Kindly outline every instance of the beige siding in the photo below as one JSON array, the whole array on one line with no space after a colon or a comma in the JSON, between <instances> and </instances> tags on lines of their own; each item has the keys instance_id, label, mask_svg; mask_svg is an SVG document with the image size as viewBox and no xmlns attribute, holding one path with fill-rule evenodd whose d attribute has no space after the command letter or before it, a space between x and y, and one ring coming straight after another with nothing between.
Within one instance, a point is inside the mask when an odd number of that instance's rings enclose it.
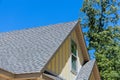
<instances>
[{"instance_id":1,"label":"beige siding","mask_svg":"<svg viewBox=\"0 0 120 80\"><path fill-rule=\"evenodd\" d=\"M48 70L60 76L61 77L62 77L67 80L74 80L76 76L76 75L71 72L71 50L70 49L71 39L75 41L77 45L78 51L78 68L80 68L82 63L84 62L82 53L80 47L76 33L76 32L74 29L72 32L68 37L63 43L57 51L54 56L48 64L47 69Z\"/></svg>"},{"instance_id":2,"label":"beige siding","mask_svg":"<svg viewBox=\"0 0 120 80\"><path fill-rule=\"evenodd\" d=\"M92 71L90 78L90 80L95 80L93 72Z\"/></svg>"}]
</instances>

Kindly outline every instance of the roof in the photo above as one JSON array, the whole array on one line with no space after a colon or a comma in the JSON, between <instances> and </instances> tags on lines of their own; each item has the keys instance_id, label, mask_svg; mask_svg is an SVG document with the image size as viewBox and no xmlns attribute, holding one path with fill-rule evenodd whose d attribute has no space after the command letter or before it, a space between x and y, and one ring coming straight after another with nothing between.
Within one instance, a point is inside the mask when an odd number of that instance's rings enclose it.
<instances>
[{"instance_id":1,"label":"roof","mask_svg":"<svg viewBox=\"0 0 120 80\"><path fill-rule=\"evenodd\" d=\"M95 60L91 60L89 61L83 66L82 67L80 70L80 71L76 79L77 80L89 80L89 78L90 76L95 63Z\"/></svg>"},{"instance_id":2,"label":"roof","mask_svg":"<svg viewBox=\"0 0 120 80\"><path fill-rule=\"evenodd\" d=\"M15 31L3 33L0 33L0 68L4 70L8 71L15 74L30 73L40 72L44 67L53 55L58 48L66 38L75 26L77 23L77 21L72 22L64 23L52 25L41 27L34 28L22 30Z\"/></svg>"}]
</instances>

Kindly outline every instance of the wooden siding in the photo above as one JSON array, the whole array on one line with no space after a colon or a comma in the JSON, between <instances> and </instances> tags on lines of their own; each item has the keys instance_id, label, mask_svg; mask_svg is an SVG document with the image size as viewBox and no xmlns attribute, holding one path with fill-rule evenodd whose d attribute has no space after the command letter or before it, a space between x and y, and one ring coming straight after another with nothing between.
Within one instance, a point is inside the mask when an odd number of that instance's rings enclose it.
<instances>
[{"instance_id":1,"label":"wooden siding","mask_svg":"<svg viewBox=\"0 0 120 80\"><path fill-rule=\"evenodd\" d=\"M93 72L92 72L89 80L95 80Z\"/></svg>"},{"instance_id":2,"label":"wooden siding","mask_svg":"<svg viewBox=\"0 0 120 80\"><path fill-rule=\"evenodd\" d=\"M95 80L101 80L100 75L98 69L97 64L96 62L93 68L93 73Z\"/></svg>"},{"instance_id":3,"label":"wooden siding","mask_svg":"<svg viewBox=\"0 0 120 80\"><path fill-rule=\"evenodd\" d=\"M75 28L72 32L63 43L57 51L54 56L48 64L46 68L48 71L52 71L51 72L56 74L60 76L61 77L62 77L67 80L74 80L72 79L76 77L76 75L71 72L71 49L70 51L71 43L71 39L75 41L77 45L78 55L78 60L79 58L78 63L78 67L79 69L81 64L82 65L84 61L80 46L78 39L78 36L76 35L76 31ZM76 28L78 28L77 26Z\"/></svg>"}]
</instances>

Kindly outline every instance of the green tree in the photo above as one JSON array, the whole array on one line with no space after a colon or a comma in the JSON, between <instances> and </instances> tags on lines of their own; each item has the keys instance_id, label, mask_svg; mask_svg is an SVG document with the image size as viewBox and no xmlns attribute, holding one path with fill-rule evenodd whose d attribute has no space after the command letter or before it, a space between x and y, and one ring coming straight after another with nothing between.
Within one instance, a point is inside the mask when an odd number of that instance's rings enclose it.
<instances>
[{"instance_id":1,"label":"green tree","mask_svg":"<svg viewBox=\"0 0 120 80\"><path fill-rule=\"evenodd\" d=\"M118 0L84 0L83 7L82 6L81 10L84 14L84 18L82 15L82 19L81 23L82 27L86 28L87 32L85 32L85 39L89 41L88 48L89 52L91 50L95 50L95 55L98 65L102 80L119 80L120 78L120 28L117 24L119 20L119 14L118 10L120 3L119 3L120 1Z\"/></svg>"}]
</instances>

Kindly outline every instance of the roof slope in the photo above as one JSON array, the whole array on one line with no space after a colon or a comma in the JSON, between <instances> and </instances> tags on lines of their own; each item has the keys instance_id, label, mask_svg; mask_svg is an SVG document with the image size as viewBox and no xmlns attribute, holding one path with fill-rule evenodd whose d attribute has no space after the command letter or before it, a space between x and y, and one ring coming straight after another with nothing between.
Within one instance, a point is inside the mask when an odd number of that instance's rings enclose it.
<instances>
[{"instance_id":1,"label":"roof slope","mask_svg":"<svg viewBox=\"0 0 120 80\"><path fill-rule=\"evenodd\" d=\"M5 33L1 33L0 36L0 68L16 74L27 73L29 73L40 72L47 63L52 56L60 45L61 45L64 40L71 31L75 26L77 22L77 21L73 22L63 23L59 24L51 25L44 27L40 27L23 30L10 32Z\"/></svg>"},{"instance_id":2,"label":"roof slope","mask_svg":"<svg viewBox=\"0 0 120 80\"><path fill-rule=\"evenodd\" d=\"M95 63L95 60L91 60L88 62L81 68L79 73L76 79L77 80L89 80L89 78Z\"/></svg>"}]
</instances>

